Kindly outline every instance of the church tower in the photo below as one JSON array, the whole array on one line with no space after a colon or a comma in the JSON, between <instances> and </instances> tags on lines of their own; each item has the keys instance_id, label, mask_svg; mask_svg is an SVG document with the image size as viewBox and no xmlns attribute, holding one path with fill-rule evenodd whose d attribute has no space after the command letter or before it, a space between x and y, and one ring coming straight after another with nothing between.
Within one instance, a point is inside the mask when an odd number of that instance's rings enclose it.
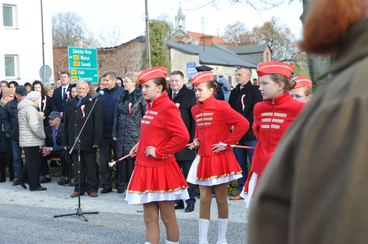
<instances>
[{"instance_id":1,"label":"church tower","mask_svg":"<svg viewBox=\"0 0 368 244\"><path fill-rule=\"evenodd\" d=\"M175 17L175 28L174 32L171 37L171 41L178 43L183 43L188 44L188 43L192 44L193 42L193 40L191 36L187 34L187 33L185 29L185 18L186 18L182 11L181 6L179 6L179 9L177 14Z\"/></svg>"},{"instance_id":2,"label":"church tower","mask_svg":"<svg viewBox=\"0 0 368 244\"><path fill-rule=\"evenodd\" d=\"M180 30L185 31L185 16L182 11L181 6L180 6L177 14L175 18L175 28L176 30Z\"/></svg>"}]
</instances>

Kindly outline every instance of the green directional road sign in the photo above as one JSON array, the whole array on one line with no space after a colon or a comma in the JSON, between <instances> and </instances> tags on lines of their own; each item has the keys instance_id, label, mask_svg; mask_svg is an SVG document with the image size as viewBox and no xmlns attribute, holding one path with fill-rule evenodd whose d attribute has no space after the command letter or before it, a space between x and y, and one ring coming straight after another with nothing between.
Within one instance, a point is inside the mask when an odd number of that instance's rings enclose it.
<instances>
[{"instance_id":1,"label":"green directional road sign","mask_svg":"<svg viewBox=\"0 0 368 244\"><path fill-rule=\"evenodd\" d=\"M97 49L93 48L68 47L68 63L69 69L71 76L71 80L82 80L93 83L98 83L98 70L97 53Z\"/></svg>"}]
</instances>

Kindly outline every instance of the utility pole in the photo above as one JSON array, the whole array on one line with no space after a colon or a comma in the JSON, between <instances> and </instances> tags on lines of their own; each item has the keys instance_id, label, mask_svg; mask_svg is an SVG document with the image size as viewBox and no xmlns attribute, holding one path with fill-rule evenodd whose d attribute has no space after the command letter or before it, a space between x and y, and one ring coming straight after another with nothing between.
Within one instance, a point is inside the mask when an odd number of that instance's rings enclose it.
<instances>
[{"instance_id":1,"label":"utility pole","mask_svg":"<svg viewBox=\"0 0 368 244\"><path fill-rule=\"evenodd\" d=\"M42 73L42 80L44 84L46 81L46 76L45 59L45 52L44 48L45 44L44 37L44 30L43 13L43 0L40 0L41 19L41 28L42 46L42 65L43 69Z\"/></svg>"},{"instance_id":2,"label":"utility pole","mask_svg":"<svg viewBox=\"0 0 368 244\"><path fill-rule=\"evenodd\" d=\"M148 5L147 0L145 0L145 12L146 30L146 48L147 60L147 64L148 68L151 67L151 56L150 39L150 35L149 20L148 9Z\"/></svg>"},{"instance_id":3,"label":"utility pole","mask_svg":"<svg viewBox=\"0 0 368 244\"><path fill-rule=\"evenodd\" d=\"M203 50L205 50L205 40L204 25L204 17L201 18L202 30L202 38L203 42L202 40Z\"/></svg>"}]
</instances>

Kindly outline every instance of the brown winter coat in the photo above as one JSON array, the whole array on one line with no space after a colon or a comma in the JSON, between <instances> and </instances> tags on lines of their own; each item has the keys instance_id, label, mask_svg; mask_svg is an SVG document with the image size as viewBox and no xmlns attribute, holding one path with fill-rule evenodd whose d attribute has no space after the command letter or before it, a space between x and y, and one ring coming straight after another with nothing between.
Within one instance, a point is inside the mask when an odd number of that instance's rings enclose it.
<instances>
[{"instance_id":1,"label":"brown winter coat","mask_svg":"<svg viewBox=\"0 0 368 244\"><path fill-rule=\"evenodd\" d=\"M368 197L368 43L368 19L351 28L343 42L340 52L336 56L330 67L329 72L334 78L324 86L320 88L318 92L289 130L279 145L261 181L250 211L249 244L345 244L349 243L360 244L368 244L368 215L367 211Z\"/></svg>"}]
</instances>

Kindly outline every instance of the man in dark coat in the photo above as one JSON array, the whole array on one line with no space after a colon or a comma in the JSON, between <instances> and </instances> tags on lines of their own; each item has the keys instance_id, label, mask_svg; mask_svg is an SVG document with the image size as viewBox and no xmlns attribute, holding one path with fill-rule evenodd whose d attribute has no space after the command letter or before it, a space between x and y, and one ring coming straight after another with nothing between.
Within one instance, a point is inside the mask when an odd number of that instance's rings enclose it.
<instances>
[{"instance_id":1,"label":"man in dark coat","mask_svg":"<svg viewBox=\"0 0 368 244\"><path fill-rule=\"evenodd\" d=\"M116 157L116 142L113 140L112 133L114 114L117 103L120 97L123 92L123 88L117 85L116 80L117 75L113 72L108 72L103 75L103 81L106 82L106 88L103 89L104 93L100 98L101 103L103 109L100 115L103 121L103 135L99 150L100 158L100 162L99 166L101 179L102 188L101 193L107 193L112 191L112 169L108 166L108 162L110 162L112 157L112 152Z\"/></svg>"},{"instance_id":2,"label":"man in dark coat","mask_svg":"<svg viewBox=\"0 0 368 244\"><path fill-rule=\"evenodd\" d=\"M256 103L262 101L263 99L257 87L253 86L250 80L251 78L251 69L244 67L240 67L236 69L236 74L237 80L239 84L231 91L229 99L229 103L232 108L244 116L249 122L249 130L242 138L238 143L239 145L255 147L257 143L257 141L252 128L254 118L253 117L253 110ZM237 187L240 193L243 187L248 174L248 167L247 165L248 159L251 164L254 151L254 149L248 149L234 148L234 153L239 164L242 169L242 178L239 179ZM230 197L231 200L241 200L240 194L235 196Z\"/></svg>"},{"instance_id":3,"label":"man in dark coat","mask_svg":"<svg viewBox=\"0 0 368 244\"><path fill-rule=\"evenodd\" d=\"M102 110L100 101L97 101L96 105L80 137L80 141L79 145L80 149L80 190L78 187L78 176L77 171L79 164L77 146L72 153L72 159L75 170L75 190L71 196L76 198L79 194L83 195L86 191L90 197L97 197L98 186L97 173L96 151L101 142L102 134L102 120L101 116ZM64 114L64 130L62 143L63 147L69 151L74 143L75 139L80 131L82 126L86 119L95 101L90 101L89 86L87 82L79 81L77 85L78 95L77 97L68 101L65 107Z\"/></svg>"},{"instance_id":4,"label":"man in dark coat","mask_svg":"<svg viewBox=\"0 0 368 244\"><path fill-rule=\"evenodd\" d=\"M71 91L70 82L70 76L69 72L65 71L61 72L60 77L61 86L55 89L52 98L52 111L64 112L64 106L67 100L70 96L70 89Z\"/></svg>"},{"instance_id":5,"label":"man in dark coat","mask_svg":"<svg viewBox=\"0 0 368 244\"><path fill-rule=\"evenodd\" d=\"M5 130L1 130L0 133L0 182L5 182L6 180L6 166L8 167L9 171L9 177L10 181L14 181L14 176L12 160L12 153L10 140L8 136L6 136ZM4 107L8 102L14 99L15 93L13 89L7 87L3 87L1 92L2 96L0 100L0 117L1 119L2 118L5 112ZM0 118L0 128L3 128L3 122Z\"/></svg>"},{"instance_id":6,"label":"man in dark coat","mask_svg":"<svg viewBox=\"0 0 368 244\"><path fill-rule=\"evenodd\" d=\"M10 139L11 144L13 163L14 179L13 186L19 185L23 185L22 180L22 174L23 162L21 158L21 150L19 144L19 131L18 114L17 105L18 107L18 102L16 98L15 98L10 101L4 106L4 111L2 119L3 123L3 127L6 134ZM26 96L26 92L22 95Z\"/></svg>"},{"instance_id":7,"label":"man in dark coat","mask_svg":"<svg viewBox=\"0 0 368 244\"><path fill-rule=\"evenodd\" d=\"M184 74L180 71L173 71L170 75L170 85L171 89L169 93L169 97L176 105L179 109L181 113L181 117L185 124L190 136L190 139L188 143L193 141L195 133L195 122L192 116L191 110L192 106L196 104L196 100L194 92L186 87L184 83ZM175 154L175 157L181 168L186 179L192 163L196 155L195 150L189 150L188 148L184 148L183 150ZM185 211L186 212L193 212L195 203L196 188L192 185L190 183L188 191L190 199L186 200L187 205ZM184 204L182 200L177 202L175 208L178 209L184 208Z\"/></svg>"}]
</instances>

